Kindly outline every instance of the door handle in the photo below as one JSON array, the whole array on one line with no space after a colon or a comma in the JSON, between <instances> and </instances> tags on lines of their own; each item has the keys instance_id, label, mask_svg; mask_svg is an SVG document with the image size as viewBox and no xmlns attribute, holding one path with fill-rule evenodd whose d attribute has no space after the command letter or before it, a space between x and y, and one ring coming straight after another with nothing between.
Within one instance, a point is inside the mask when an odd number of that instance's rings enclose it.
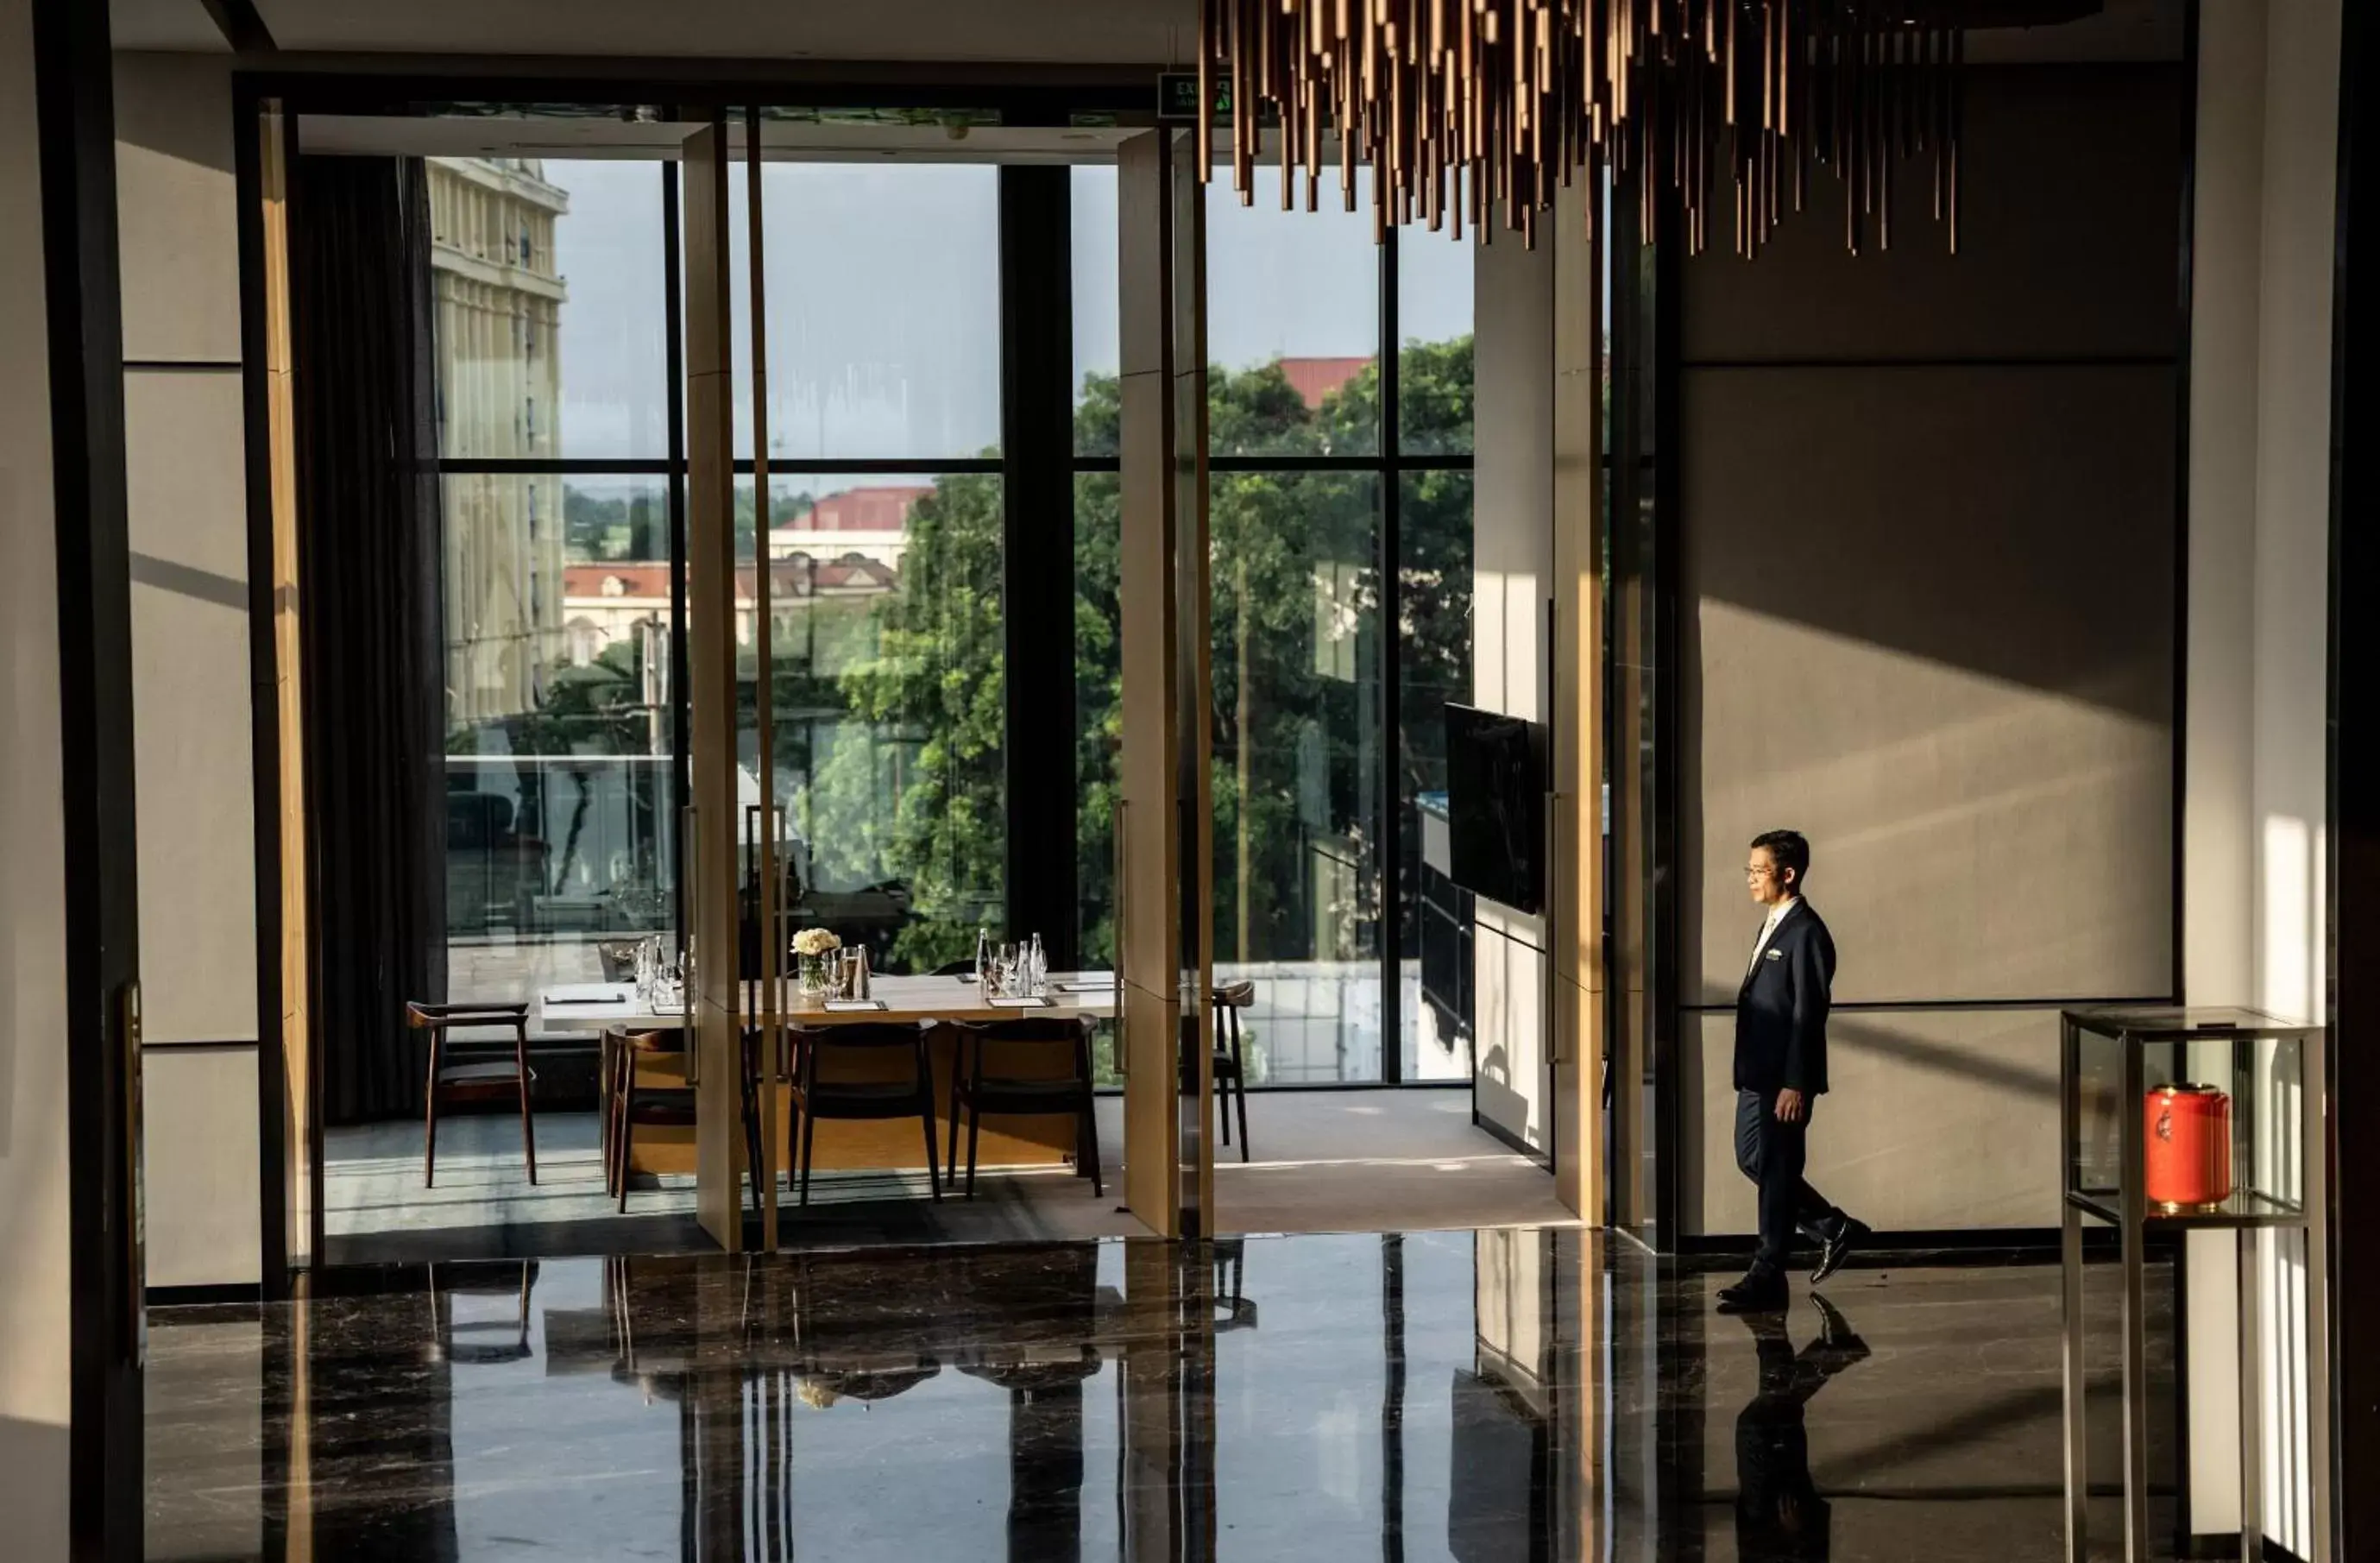
<instances>
[{"instance_id":1,"label":"door handle","mask_svg":"<svg viewBox=\"0 0 2380 1563\"><path fill-rule=\"evenodd\" d=\"M680 858L686 892L682 903L683 956L681 960L682 1029L686 1034L685 1065L687 1086L698 1087L701 1081L701 1058L697 937L686 923L699 924L701 904L700 857L698 847L698 815L695 805L686 804L680 809Z\"/></svg>"},{"instance_id":2,"label":"door handle","mask_svg":"<svg viewBox=\"0 0 2380 1563\"><path fill-rule=\"evenodd\" d=\"M1545 947L1546 977L1544 997L1548 1035L1548 1062L1559 1067L1572 1062L1564 1040L1567 1029L1558 1019L1557 1010L1560 1001L1557 925L1559 867L1559 806L1569 795L1550 788L1544 795L1544 884L1542 887L1542 918Z\"/></svg>"},{"instance_id":3,"label":"door handle","mask_svg":"<svg viewBox=\"0 0 2380 1563\"><path fill-rule=\"evenodd\" d=\"M1112 807L1114 965L1116 974L1115 1062L1119 1078L1129 1080L1129 1052L1126 1043L1127 997L1126 993L1127 909L1128 901L1126 891L1129 855L1127 827L1128 800L1119 797Z\"/></svg>"}]
</instances>

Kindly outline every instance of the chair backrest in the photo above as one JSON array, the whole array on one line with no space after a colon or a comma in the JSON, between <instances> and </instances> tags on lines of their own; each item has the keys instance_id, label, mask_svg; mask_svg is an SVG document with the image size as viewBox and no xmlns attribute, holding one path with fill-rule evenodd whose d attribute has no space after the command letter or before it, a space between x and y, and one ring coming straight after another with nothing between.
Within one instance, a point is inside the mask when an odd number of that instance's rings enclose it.
<instances>
[{"instance_id":1,"label":"chair backrest","mask_svg":"<svg viewBox=\"0 0 2380 1563\"><path fill-rule=\"evenodd\" d=\"M1210 1003L1220 1007L1241 1007L1253 1003L1254 984L1252 981L1242 981L1215 988L1210 994Z\"/></svg>"},{"instance_id":2,"label":"chair backrest","mask_svg":"<svg viewBox=\"0 0 2380 1563\"><path fill-rule=\"evenodd\" d=\"M916 1024L894 1022L862 1022L824 1026L806 1026L795 1022L788 1027L792 1035L806 1045L826 1049L899 1048L915 1049L922 1034Z\"/></svg>"},{"instance_id":3,"label":"chair backrest","mask_svg":"<svg viewBox=\"0 0 2380 1563\"><path fill-rule=\"evenodd\" d=\"M1084 1022L1075 1018L1038 1017L1026 1019L960 1022L957 1028L977 1040L999 1044L1042 1044L1073 1045L1080 1040Z\"/></svg>"},{"instance_id":4,"label":"chair backrest","mask_svg":"<svg viewBox=\"0 0 2380 1563\"><path fill-rule=\"evenodd\" d=\"M530 1007L526 1004L490 1003L431 1004L408 1001L406 1006L408 1027L415 1029L442 1029L463 1026L525 1024Z\"/></svg>"}]
</instances>

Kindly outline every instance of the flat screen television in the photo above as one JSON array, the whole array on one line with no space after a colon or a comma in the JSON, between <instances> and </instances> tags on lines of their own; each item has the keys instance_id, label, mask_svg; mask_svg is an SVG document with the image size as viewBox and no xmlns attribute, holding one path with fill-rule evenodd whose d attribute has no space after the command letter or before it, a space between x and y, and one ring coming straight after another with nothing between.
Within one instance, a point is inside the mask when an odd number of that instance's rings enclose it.
<instances>
[{"instance_id":1,"label":"flat screen television","mask_svg":"<svg viewBox=\"0 0 2380 1563\"><path fill-rule=\"evenodd\" d=\"M1445 711L1451 879L1475 895L1533 915L1543 909L1545 795L1548 770L1546 728L1524 719L1449 702Z\"/></svg>"}]
</instances>

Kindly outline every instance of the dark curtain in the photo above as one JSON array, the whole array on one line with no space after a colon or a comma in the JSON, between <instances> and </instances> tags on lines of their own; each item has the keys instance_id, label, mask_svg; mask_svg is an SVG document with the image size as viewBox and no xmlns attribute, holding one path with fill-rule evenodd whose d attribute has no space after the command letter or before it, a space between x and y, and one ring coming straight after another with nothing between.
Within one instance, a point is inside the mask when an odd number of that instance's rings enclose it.
<instances>
[{"instance_id":1,"label":"dark curtain","mask_svg":"<svg viewBox=\"0 0 2380 1563\"><path fill-rule=\"evenodd\" d=\"M420 1111L427 1052L404 1021L407 1000L441 1001L445 994L442 545L431 341L432 302L426 172L419 160L322 156L298 158L293 181L291 242L305 743L314 945L312 1006L326 1122L336 1124Z\"/></svg>"}]
</instances>

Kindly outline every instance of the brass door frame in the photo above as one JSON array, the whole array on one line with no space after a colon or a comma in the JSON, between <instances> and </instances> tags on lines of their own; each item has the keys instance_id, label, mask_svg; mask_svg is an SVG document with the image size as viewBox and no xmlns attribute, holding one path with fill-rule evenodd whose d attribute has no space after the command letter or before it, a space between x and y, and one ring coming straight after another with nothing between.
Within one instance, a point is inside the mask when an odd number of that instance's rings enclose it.
<instances>
[{"instance_id":1,"label":"brass door frame","mask_svg":"<svg viewBox=\"0 0 2380 1563\"><path fill-rule=\"evenodd\" d=\"M1119 146L1122 537L1119 589L1123 610L1123 735L1118 831L1118 1061L1125 1076L1125 1203L1151 1230L1167 1237L1201 1237L1212 1231L1212 1054L1207 1041L1211 984L1212 898L1207 496L1204 189L1197 177L1196 134L1156 129Z\"/></svg>"}]
</instances>

